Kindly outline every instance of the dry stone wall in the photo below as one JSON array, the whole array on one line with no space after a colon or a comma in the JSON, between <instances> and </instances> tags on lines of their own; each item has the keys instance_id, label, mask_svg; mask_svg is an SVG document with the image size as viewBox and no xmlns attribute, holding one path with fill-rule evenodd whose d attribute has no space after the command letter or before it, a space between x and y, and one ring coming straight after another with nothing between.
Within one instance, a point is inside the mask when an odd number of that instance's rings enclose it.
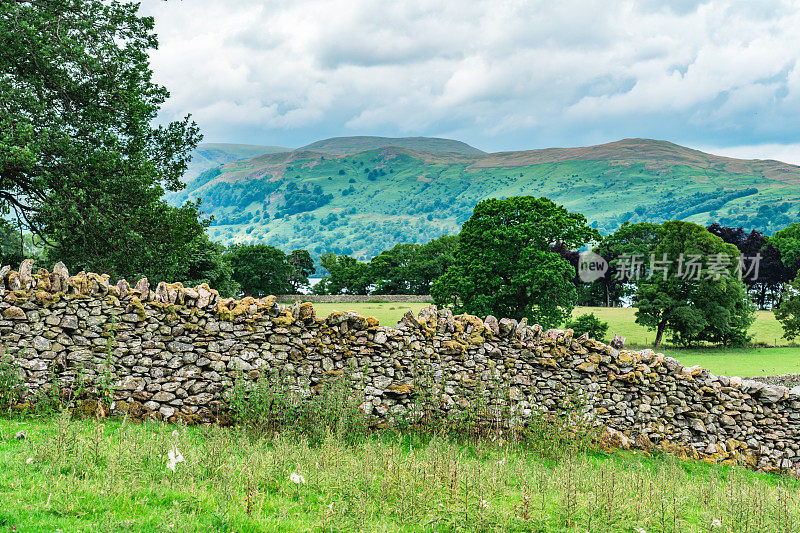
<instances>
[{"instance_id":1,"label":"dry stone wall","mask_svg":"<svg viewBox=\"0 0 800 533\"><path fill-rule=\"evenodd\" d=\"M227 300L206 285L193 288L163 283L151 288L146 278L132 286L124 280L111 285L108 276L82 273L70 276L63 264L34 273L32 261L25 261L18 270L0 268L0 340L32 392L56 382L64 390L106 375L114 384L117 407L171 420L183 417L204 421L215 421L236 373L253 376L261 372L275 372L307 395L329 375L347 371L364 395L363 409L386 420L412 409L423 383L447 409L466 405L480 395L505 404L522 420L538 409L550 409L569 396L585 399L586 416L603 425L616 445L672 448L709 461L740 461L765 470L800 470L800 396L787 388L734 377L715 376L700 367L683 367L678 361L649 350L621 351L586 337L575 338L571 330L548 330L520 321L459 315L427 306L415 317L408 312L397 327L380 326L374 318L339 312L316 318L312 303L277 304L275 298Z\"/></svg>"}]
</instances>

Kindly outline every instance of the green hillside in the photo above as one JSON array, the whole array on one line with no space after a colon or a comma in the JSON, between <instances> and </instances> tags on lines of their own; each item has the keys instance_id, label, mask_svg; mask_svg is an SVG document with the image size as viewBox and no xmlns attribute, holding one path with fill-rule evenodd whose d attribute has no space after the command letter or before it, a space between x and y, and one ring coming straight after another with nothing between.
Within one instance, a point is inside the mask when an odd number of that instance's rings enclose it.
<instances>
[{"instance_id":1,"label":"green hillside","mask_svg":"<svg viewBox=\"0 0 800 533\"><path fill-rule=\"evenodd\" d=\"M267 153L286 152L291 150L291 148L273 146L221 143L201 143L192 153L192 159L183 180L188 183L204 171L230 162L250 158Z\"/></svg>"},{"instance_id":2,"label":"green hillside","mask_svg":"<svg viewBox=\"0 0 800 533\"><path fill-rule=\"evenodd\" d=\"M331 251L369 257L399 242L422 242L459 229L477 202L485 198L528 194L547 197L585 215L602 232L610 232L625 221L659 221L680 218L703 224L712 221L761 229L771 233L798 219L800 204L800 167L774 161L742 160L715 156L662 141L631 139L591 147L476 154L438 153L390 147L337 155L300 150L270 154L228 163L205 173L172 199L174 203L201 196L205 211L216 216L209 235L222 242L266 242L286 249L305 248L316 254Z\"/></svg>"},{"instance_id":3,"label":"green hillside","mask_svg":"<svg viewBox=\"0 0 800 533\"><path fill-rule=\"evenodd\" d=\"M393 138L369 136L351 136L349 137L336 137L315 142L297 149L301 151L311 151L337 155L341 155L393 146L407 149L424 151L478 155L486 153L480 150L460 141L440 138L418 137Z\"/></svg>"}]
</instances>

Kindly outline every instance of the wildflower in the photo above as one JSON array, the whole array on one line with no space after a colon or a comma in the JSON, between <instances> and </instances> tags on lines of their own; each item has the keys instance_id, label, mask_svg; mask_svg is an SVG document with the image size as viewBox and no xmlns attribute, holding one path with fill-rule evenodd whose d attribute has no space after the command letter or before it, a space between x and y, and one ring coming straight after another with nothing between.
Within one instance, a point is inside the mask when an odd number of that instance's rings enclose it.
<instances>
[{"instance_id":1,"label":"wildflower","mask_svg":"<svg viewBox=\"0 0 800 533\"><path fill-rule=\"evenodd\" d=\"M489 507L489 502L485 500L481 500L481 507L484 509L488 509Z\"/></svg>"},{"instance_id":2,"label":"wildflower","mask_svg":"<svg viewBox=\"0 0 800 533\"><path fill-rule=\"evenodd\" d=\"M26 459L26 464L31 464L33 462L33 458L31 457L30 457Z\"/></svg>"},{"instance_id":3,"label":"wildflower","mask_svg":"<svg viewBox=\"0 0 800 533\"><path fill-rule=\"evenodd\" d=\"M712 528L722 527L722 524L720 520L715 518L712 522L711 525Z\"/></svg>"},{"instance_id":4,"label":"wildflower","mask_svg":"<svg viewBox=\"0 0 800 533\"><path fill-rule=\"evenodd\" d=\"M180 434L178 430L173 430L172 432L172 436L176 438L177 438L181 435Z\"/></svg>"},{"instance_id":5,"label":"wildflower","mask_svg":"<svg viewBox=\"0 0 800 533\"><path fill-rule=\"evenodd\" d=\"M506 462L506 458L505 457L496 463L500 466L504 466Z\"/></svg>"},{"instance_id":6,"label":"wildflower","mask_svg":"<svg viewBox=\"0 0 800 533\"><path fill-rule=\"evenodd\" d=\"M289 480L298 485L301 484L305 484L306 482L305 478L301 475L293 472L290 476Z\"/></svg>"},{"instance_id":7,"label":"wildflower","mask_svg":"<svg viewBox=\"0 0 800 533\"><path fill-rule=\"evenodd\" d=\"M168 453L168 457L167 468L174 472L175 472L177 464L185 462L184 458L180 451L175 447L173 446Z\"/></svg>"},{"instance_id":8,"label":"wildflower","mask_svg":"<svg viewBox=\"0 0 800 533\"><path fill-rule=\"evenodd\" d=\"M637 533L647 533L645 529L643 528L637 527L633 530Z\"/></svg>"}]
</instances>

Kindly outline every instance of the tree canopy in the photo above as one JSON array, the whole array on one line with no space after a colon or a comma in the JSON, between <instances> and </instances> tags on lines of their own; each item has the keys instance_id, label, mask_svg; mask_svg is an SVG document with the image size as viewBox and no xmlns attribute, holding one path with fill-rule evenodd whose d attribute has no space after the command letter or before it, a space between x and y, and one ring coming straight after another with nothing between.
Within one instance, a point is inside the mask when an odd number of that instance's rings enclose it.
<instances>
[{"instance_id":1,"label":"tree canopy","mask_svg":"<svg viewBox=\"0 0 800 533\"><path fill-rule=\"evenodd\" d=\"M308 276L316 272L313 260L307 250L295 250L286 256L287 263L291 266L291 270L288 281L291 288L292 292L297 293L302 289L306 289L309 285L309 281Z\"/></svg>"},{"instance_id":2,"label":"tree canopy","mask_svg":"<svg viewBox=\"0 0 800 533\"><path fill-rule=\"evenodd\" d=\"M287 261L286 254L278 248L264 244L257 244L251 245L237 244L230 247L225 257L233 270L232 279L238 283L245 295L259 297L270 295L286 294L291 292L290 278L293 272L293 268Z\"/></svg>"},{"instance_id":3,"label":"tree canopy","mask_svg":"<svg viewBox=\"0 0 800 533\"><path fill-rule=\"evenodd\" d=\"M431 284L446 271L453 261L453 254L458 241L458 236L443 236L424 244L404 243L398 244L376 256L370 261L371 275L374 281L376 294L430 294Z\"/></svg>"},{"instance_id":4,"label":"tree canopy","mask_svg":"<svg viewBox=\"0 0 800 533\"><path fill-rule=\"evenodd\" d=\"M438 305L451 305L455 311L484 316L491 314L501 317L530 318L546 327L561 325L570 315L577 297L576 289L571 280L575 273L573 267L554 249L558 244L574 249L601 238L599 233L588 226L584 215L570 212L546 198L523 196L504 199L488 199L477 204L471 217L464 225L460 233L453 264L433 285L432 295Z\"/></svg>"},{"instance_id":5,"label":"tree canopy","mask_svg":"<svg viewBox=\"0 0 800 533\"><path fill-rule=\"evenodd\" d=\"M369 263L361 262L350 256L327 253L320 256L320 265L329 272L329 276L324 276L314 288L314 294L367 294L372 283Z\"/></svg>"},{"instance_id":6,"label":"tree canopy","mask_svg":"<svg viewBox=\"0 0 800 533\"><path fill-rule=\"evenodd\" d=\"M664 332L669 331L677 344L690 345L705 341L741 345L749 340L747 330L754 320L754 307L747 296L744 285L734 270L738 267L739 251L735 246L728 244L701 226L686 221L670 221L661 225L658 232L658 241L650 258L646 258L647 277L640 282L636 295L636 322L656 332L654 347L660 346Z\"/></svg>"},{"instance_id":7,"label":"tree canopy","mask_svg":"<svg viewBox=\"0 0 800 533\"><path fill-rule=\"evenodd\" d=\"M89 269L131 277L143 274L155 279L178 279L187 273L180 263L204 231L196 204L180 208L170 207L161 200L164 191L181 189L180 177L186 169L190 151L201 140L197 126L189 118L156 127L152 124L169 92L153 82L148 53L158 45L152 17L138 16L139 3L104 2L97 0L12 0L0 3L0 208L15 211L29 230L43 238L50 247L49 255L65 262L72 269Z\"/></svg>"}]
</instances>

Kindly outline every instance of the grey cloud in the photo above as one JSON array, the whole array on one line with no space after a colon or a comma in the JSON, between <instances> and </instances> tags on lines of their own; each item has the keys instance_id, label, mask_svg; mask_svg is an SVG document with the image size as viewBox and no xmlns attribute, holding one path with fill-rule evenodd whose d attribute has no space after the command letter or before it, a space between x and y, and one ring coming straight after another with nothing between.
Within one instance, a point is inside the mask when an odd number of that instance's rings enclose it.
<instances>
[{"instance_id":1,"label":"grey cloud","mask_svg":"<svg viewBox=\"0 0 800 533\"><path fill-rule=\"evenodd\" d=\"M164 109L164 119L192 112L211 141L243 131L252 138L235 140L290 145L281 139L304 138L309 141L322 134L454 134L490 149L589 143L621 136L645 136L689 141L701 138L706 145L749 145L796 141L794 119L800 112L800 75L798 71L800 7L772 2L706 1L650 2L442 1L313 0L262 2L244 0L222 3L209 0L182 2L143 1L143 11L154 15L162 47L151 55L156 76L173 94Z\"/></svg>"}]
</instances>

